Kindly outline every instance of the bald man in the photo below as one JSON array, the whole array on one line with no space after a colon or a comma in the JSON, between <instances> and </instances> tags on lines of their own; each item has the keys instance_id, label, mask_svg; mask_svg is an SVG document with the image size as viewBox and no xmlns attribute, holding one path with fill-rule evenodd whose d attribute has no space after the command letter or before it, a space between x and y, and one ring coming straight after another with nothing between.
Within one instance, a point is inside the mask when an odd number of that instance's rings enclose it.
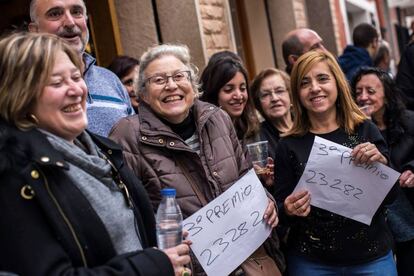
<instances>
[{"instance_id":1,"label":"bald man","mask_svg":"<svg viewBox=\"0 0 414 276\"><path fill-rule=\"evenodd\" d=\"M300 28L291 31L285 35L282 45L283 56L286 66L286 73L290 74L293 66L296 61L300 56L309 51L318 49L323 51L327 51L323 44L322 38L313 30L306 28Z\"/></svg>"}]
</instances>

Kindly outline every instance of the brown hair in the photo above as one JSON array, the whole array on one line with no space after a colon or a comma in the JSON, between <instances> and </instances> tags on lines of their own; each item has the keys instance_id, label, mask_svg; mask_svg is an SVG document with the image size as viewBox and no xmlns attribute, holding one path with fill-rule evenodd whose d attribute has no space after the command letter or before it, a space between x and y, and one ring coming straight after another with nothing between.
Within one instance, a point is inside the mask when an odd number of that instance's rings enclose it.
<instances>
[{"instance_id":1,"label":"brown hair","mask_svg":"<svg viewBox=\"0 0 414 276\"><path fill-rule=\"evenodd\" d=\"M36 126L34 121L30 119L29 113L42 93L54 66L56 55L59 51L63 51L80 71L82 71L82 62L79 55L68 45L56 36L51 34L27 33L16 33L5 37L0 40L0 116L6 121L22 129L25 129Z\"/></svg>"},{"instance_id":2,"label":"brown hair","mask_svg":"<svg viewBox=\"0 0 414 276\"><path fill-rule=\"evenodd\" d=\"M348 134L352 134L356 126L365 120L366 116L360 111L353 99L349 85L345 76L335 58L333 55L327 52L317 51L310 51L301 56L294 65L291 76L291 84L292 96L293 112L295 115L292 128L286 135L294 135L301 136L307 133L311 126L307 111L301 104L299 95L301 87L301 83L306 74L309 72L314 65L320 62L325 62L330 69L336 81L338 96L336 101L337 115L336 119L339 126L345 130Z\"/></svg>"}]
</instances>

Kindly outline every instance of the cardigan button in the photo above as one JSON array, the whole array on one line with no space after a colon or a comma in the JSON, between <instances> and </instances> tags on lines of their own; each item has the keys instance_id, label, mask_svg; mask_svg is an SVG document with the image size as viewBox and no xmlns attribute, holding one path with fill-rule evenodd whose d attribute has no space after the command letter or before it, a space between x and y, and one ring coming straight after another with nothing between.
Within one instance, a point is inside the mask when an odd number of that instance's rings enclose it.
<instances>
[{"instance_id":1,"label":"cardigan button","mask_svg":"<svg viewBox=\"0 0 414 276\"><path fill-rule=\"evenodd\" d=\"M160 138L158 141L161 145L162 144L164 143L164 140Z\"/></svg>"},{"instance_id":2,"label":"cardigan button","mask_svg":"<svg viewBox=\"0 0 414 276\"><path fill-rule=\"evenodd\" d=\"M46 163L50 161L50 158L45 156L44 156L40 158L41 162Z\"/></svg>"},{"instance_id":3,"label":"cardigan button","mask_svg":"<svg viewBox=\"0 0 414 276\"><path fill-rule=\"evenodd\" d=\"M142 139L144 141L148 140L147 139L147 137L146 136L142 136L141 140Z\"/></svg>"},{"instance_id":4,"label":"cardigan button","mask_svg":"<svg viewBox=\"0 0 414 276\"><path fill-rule=\"evenodd\" d=\"M111 155L113 153L111 149L109 149L108 148L107 153Z\"/></svg>"},{"instance_id":5,"label":"cardigan button","mask_svg":"<svg viewBox=\"0 0 414 276\"><path fill-rule=\"evenodd\" d=\"M31 173L31 177L34 179L38 179L39 177L39 172L36 170L32 170Z\"/></svg>"},{"instance_id":6,"label":"cardigan button","mask_svg":"<svg viewBox=\"0 0 414 276\"><path fill-rule=\"evenodd\" d=\"M218 175L219 174L215 171L214 170L213 175L217 177Z\"/></svg>"},{"instance_id":7,"label":"cardigan button","mask_svg":"<svg viewBox=\"0 0 414 276\"><path fill-rule=\"evenodd\" d=\"M174 142L170 142L169 144L170 146L174 146L176 144Z\"/></svg>"}]
</instances>

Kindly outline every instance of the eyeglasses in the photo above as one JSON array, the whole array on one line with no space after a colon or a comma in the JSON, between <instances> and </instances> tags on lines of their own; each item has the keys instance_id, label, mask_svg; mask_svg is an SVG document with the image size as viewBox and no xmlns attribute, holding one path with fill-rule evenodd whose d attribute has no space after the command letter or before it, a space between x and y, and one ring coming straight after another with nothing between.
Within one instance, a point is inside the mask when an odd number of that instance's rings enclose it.
<instances>
[{"instance_id":1,"label":"eyeglasses","mask_svg":"<svg viewBox=\"0 0 414 276\"><path fill-rule=\"evenodd\" d=\"M285 88L280 88L282 87L270 90L264 90L260 91L259 96L260 100L265 101L269 100L273 98L273 95L279 97L283 96L287 91L287 89Z\"/></svg>"},{"instance_id":2,"label":"eyeglasses","mask_svg":"<svg viewBox=\"0 0 414 276\"><path fill-rule=\"evenodd\" d=\"M162 74L155 75L147 78L144 82L148 82L151 85L163 86L167 83L169 78L173 78L171 79L177 84L179 84L191 80L191 72L189 71L178 71L172 75Z\"/></svg>"}]
</instances>

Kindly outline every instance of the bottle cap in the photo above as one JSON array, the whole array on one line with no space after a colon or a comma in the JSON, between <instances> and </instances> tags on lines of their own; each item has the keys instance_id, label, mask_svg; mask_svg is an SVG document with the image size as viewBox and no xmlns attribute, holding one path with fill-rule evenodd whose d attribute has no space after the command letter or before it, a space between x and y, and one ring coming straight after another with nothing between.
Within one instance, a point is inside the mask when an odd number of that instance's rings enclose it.
<instances>
[{"instance_id":1,"label":"bottle cap","mask_svg":"<svg viewBox=\"0 0 414 276\"><path fill-rule=\"evenodd\" d=\"M161 195L164 196L175 196L176 194L176 190L173 188L165 188L161 190Z\"/></svg>"}]
</instances>

